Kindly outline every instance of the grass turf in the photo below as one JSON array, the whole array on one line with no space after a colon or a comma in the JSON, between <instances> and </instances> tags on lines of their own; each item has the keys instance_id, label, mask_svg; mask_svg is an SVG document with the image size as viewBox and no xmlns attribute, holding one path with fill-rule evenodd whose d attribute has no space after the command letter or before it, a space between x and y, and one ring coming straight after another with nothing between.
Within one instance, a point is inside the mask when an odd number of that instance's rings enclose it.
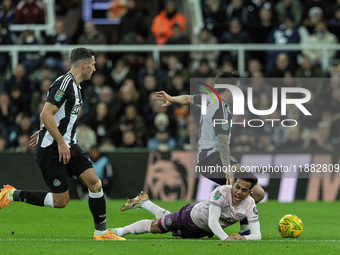
<instances>
[{"instance_id":1,"label":"grass turf","mask_svg":"<svg viewBox=\"0 0 340 255\"><path fill-rule=\"evenodd\" d=\"M340 202L327 203L323 202L311 203L299 201L292 203L280 203L273 201L258 204L262 236L262 241L238 241L224 242L219 240L215 237L196 240L187 240L173 237L168 233L163 235L159 234L130 235L126 236L127 241L92 241L93 229L92 217L88 208L87 202L74 200L64 209L41 208L21 203L14 203L0 211L0 254L103 254L206 254L217 254L221 252L229 254L237 253L254 254L340 254L340 233L339 229L340 223L339 212ZM144 210L134 210L123 212L118 210L124 201L112 200L107 202L107 227L118 227L126 225L141 219L153 219L152 215ZM296 239L285 239L280 236L277 230L277 225L280 218L287 213L297 214L304 222L304 229L300 237ZM155 201L161 206L171 211L175 211L188 202L183 201L171 202ZM239 223L224 230L229 234L239 231Z\"/></svg>"}]
</instances>

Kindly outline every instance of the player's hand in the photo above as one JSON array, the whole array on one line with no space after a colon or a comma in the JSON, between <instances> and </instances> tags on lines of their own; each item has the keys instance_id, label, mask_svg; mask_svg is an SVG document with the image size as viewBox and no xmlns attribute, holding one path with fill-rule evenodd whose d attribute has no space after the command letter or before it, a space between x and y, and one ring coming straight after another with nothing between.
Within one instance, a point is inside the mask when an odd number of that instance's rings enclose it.
<instances>
[{"instance_id":1,"label":"player's hand","mask_svg":"<svg viewBox=\"0 0 340 255\"><path fill-rule=\"evenodd\" d=\"M234 236L230 236L224 240L229 241L236 240Z\"/></svg>"},{"instance_id":2,"label":"player's hand","mask_svg":"<svg viewBox=\"0 0 340 255\"><path fill-rule=\"evenodd\" d=\"M240 235L241 234L235 234L235 233L231 235L234 239L235 240L246 240L246 238L245 237Z\"/></svg>"},{"instance_id":3,"label":"player's hand","mask_svg":"<svg viewBox=\"0 0 340 255\"><path fill-rule=\"evenodd\" d=\"M226 182L226 185L232 185L233 187L234 182L234 178L228 178Z\"/></svg>"},{"instance_id":4,"label":"player's hand","mask_svg":"<svg viewBox=\"0 0 340 255\"><path fill-rule=\"evenodd\" d=\"M226 184L227 185L233 185L234 183L234 173L227 171L226 174L226 181L227 179Z\"/></svg>"},{"instance_id":5,"label":"player's hand","mask_svg":"<svg viewBox=\"0 0 340 255\"><path fill-rule=\"evenodd\" d=\"M36 132L30 137L30 146L31 148L35 148L37 144L37 141L40 130Z\"/></svg>"},{"instance_id":6,"label":"player's hand","mask_svg":"<svg viewBox=\"0 0 340 255\"><path fill-rule=\"evenodd\" d=\"M71 157L70 150L68 146L67 147L66 143L60 143L62 144L58 144L59 158L59 162L62 162L62 160L64 164L68 164L69 161Z\"/></svg>"},{"instance_id":7,"label":"player's hand","mask_svg":"<svg viewBox=\"0 0 340 255\"><path fill-rule=\"evenodd\" d=\"M246 240L246 238L245 237L240 235L240 234L233 233L232 235L225 239L228 240Z\"/></svg>"},{"instance_id":8,"label":"player's hand","mask_svg":"<svg viewBox=\"0 0 340 255\"><path fill-rule=\"evenodd\" d=\"M169 95L164 91L159 91L161 92L156 92L156 99L158 100L162 100L166 102L161 106L164 107L168 106L172 104L172 99L170 95Z\"/></svg>"}]
</instances>

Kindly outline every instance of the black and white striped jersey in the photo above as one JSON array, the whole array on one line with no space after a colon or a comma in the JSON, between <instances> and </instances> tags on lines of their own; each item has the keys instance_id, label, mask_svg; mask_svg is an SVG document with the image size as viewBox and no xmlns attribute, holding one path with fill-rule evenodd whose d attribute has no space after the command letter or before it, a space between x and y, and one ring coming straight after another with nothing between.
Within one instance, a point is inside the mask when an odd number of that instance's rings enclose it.
<instances>
[{"instance_id":1,"label":"black and white striped jersey","mask_svg":"<svg viewBox=\"0 0 340 255\"><path fill-rule=\"evenodd\" d=\"M76 122L83 103L80 91L81 87L77 85L71 73L69 72L59 77L58 77L50 87L47 96L47 102L56 105L59 109L54 116L55 121L59 131L63 137L67 145L71 147L77 143L76 136ZM57 145L53 138L48 131L44 125L42 125L42 128L39 134L38 146L44 148L51 145Z\"/></svg>"},{"instance_id":2,"label":"black and white striped jersey","mask_svg":"<svg viewBox=\"0 0 340 255\"><path fill-rule=\"evenodd\" d=\"M197 162L201 161L214 152L219 151L219 147L217 135L221 134L225 134L229 136L229 142L230 144L231 124L232 115L231 110L231 105L222 99L221 98L222 106L220 103L216 95L213 94L215 100L209 96L207 96L207 110L205 115L201 114L199 126L200 128L199 134L198 149ZM195 95L193 99L195 105L201 107L201 95Z\"/></svg>"}]
</instances>

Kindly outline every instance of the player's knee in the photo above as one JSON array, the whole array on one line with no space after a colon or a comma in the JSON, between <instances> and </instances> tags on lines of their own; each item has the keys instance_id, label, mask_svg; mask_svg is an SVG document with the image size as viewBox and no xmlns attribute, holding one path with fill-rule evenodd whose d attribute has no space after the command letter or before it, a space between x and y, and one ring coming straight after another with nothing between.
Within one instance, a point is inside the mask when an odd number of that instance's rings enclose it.
<instances>
[{"instance_id":1,"label":"player's knee","mask_svg":"<svg viewBox=\"0 0 340 255\"><path fill-rule=\"evenodd\" d=\"M94 180L91 184L90 182L88 189L93 193L97 193L101 191L102 189L102 183L100 179L98 177L98 180L97 178L95 182Z\"/></svg>"},{"instance_id":2,"label":"player's knee","mask_svg":"<svg viewBox=\"0 0 340 255\"><path fill-rule=\"evenodd\" d=\"M54 204L54 208L65 208L67 205L70 199L68 198L70 197L65 197L61 199L55 199L53 200Z\"/></svg>"},{"instance_id":3,"label":"player's knee","mask_svg":"<svg viewBox=\"0 0 340 255\"><path fill-rule=\"evenodd\" d=\"M153 233L165 233L163 229L160 228L158 224L158 220L153 220L151 224L150 232Z\"/></svg>"},{"instance_id":4,"label":"player's knee","mask_svg":"<svg viewBox=\"0 0 340 255\"><path fill-rule=\"evenodd\" d=\"M79 177L79 178L87 187L89 191L93 193L97 193L101 191L102 189L102 184L101 180L97 177L93 168L92 168L85 170Z\"/></svg>"}]
</instances>

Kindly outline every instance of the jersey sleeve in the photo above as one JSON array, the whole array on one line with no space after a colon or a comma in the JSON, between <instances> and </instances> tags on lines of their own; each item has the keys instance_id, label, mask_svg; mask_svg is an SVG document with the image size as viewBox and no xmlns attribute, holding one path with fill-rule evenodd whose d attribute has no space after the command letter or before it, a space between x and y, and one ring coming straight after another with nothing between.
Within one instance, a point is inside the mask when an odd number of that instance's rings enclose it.
<instances>
[{"instance_id":1,"label":"jersey sleeve","mask_svg":"<svg viewBox=\"0 0 340 255\"><path fill-rule=\"evenodd\" d=\"M71 86L69 86L70 82L71 84L73 83L72 79L66 79L60 79L54 82L49 89L46 101L57 106L59 109L61 106L65 101L70 93L71 89Z\"/></svg>"},{"instance_id":2,"label":"jersey sleeve","mask_svg":"<svg viewBox=\"0 0 340 255\"><path fill-rule=\"evenodd\" d=\"M259 222L258 213L257 207L256 206L254 202L253 202L251 206L249 207L248 208L246 217L247 217L249 223L252 223Z\"/></svg>"},{"instance_id":3,"label":"jersey sleeve","mask_svg":"<svg viewBox=\"0 0 340 255\"><path fill-rule=\"evenodd\" d=\"M220 240L224 240L229 237L228 236L223 230L220 224L219 223L219 219L221 215L221 210L222 210L219 206L211 205L209 207L209 215L208 224L210 229L214 234L220 238Z\"/></svg>"},{"instance_id":4,"label":"jersey sleeve","mask_svg":"<svg viewBox=\"0 0 340 255\"><path fill-rule=\"evenodd\" d=\"M212 117L212 121L214 121L214 127L215 135L223 134L228 135L230 134L230 117L226 108L222 106L218 106L220 107L217 109Z\"/></svg>"},{"instance_id":5,"label":"jersey sleeve","mask_svg":"<svg viewBox=\"0 0 340 255\"><path fill-rule=\"evenodd\" d=\"M193 101L194 105L199 106L200 108L201 104L201 99L202 101L201 97L203 97L199 94L193 96Z\"/></svg>"},{"instance_id":6,"label":"jersey sleeve","mask_svg":"<svg viewBox=\"0 0 340 255\"><path fill-rule=\"evenodd\" d=\"M261 240L260 224L257 220L257 222L249 223L250 233L252 234L248 235L243 236L248 240Z\"/></svg>"},{"instance_id":7,"label":"jersey sleeve","mask_svg":"<svg viewBox=\"0 0 340 255\"><path fill-rule=\"evenodd\" d=\"M252 200L249 205L246 211L246 216L249 224L250 232L252 234L244 236L247 240L261 240L260 223L259 224L258 211L256 205L253 199L250 200Z\"/></svg>"}]
</instances>

